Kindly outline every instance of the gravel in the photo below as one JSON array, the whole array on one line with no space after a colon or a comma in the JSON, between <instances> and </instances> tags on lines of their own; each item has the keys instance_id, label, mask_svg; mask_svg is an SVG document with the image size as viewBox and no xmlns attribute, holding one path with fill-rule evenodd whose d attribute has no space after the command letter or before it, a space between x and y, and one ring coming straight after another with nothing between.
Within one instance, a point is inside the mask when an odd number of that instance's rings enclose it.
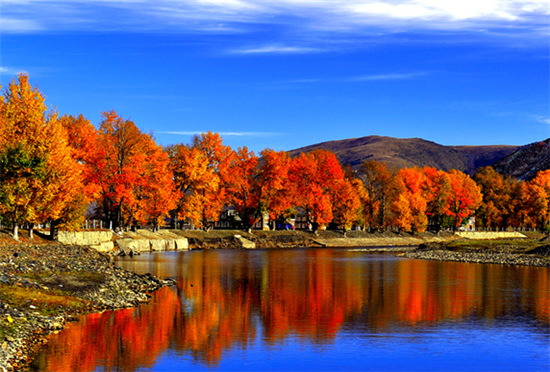
<instances>
[{"instance_id":1,"label":"gravel","mask_svg":"<svg viewBox=\"0 0 550 372\"><path fill-rule=\"evenodd\" d=\"M401 256L408 258L429 260L450 261L474 263L496 264L507 265L531 266L542 267L550 267L550 259L547 254L548 250L539 250L530 254L505 253L501 252L461 252L437 249L431 250L426 250L421 248L415 251L405 253Z\"/></svg>"},{"instance_id":2,"label":"gravel","mask_svg":"<svg viewBox=\"0 0 550 372\"><path fill-rule=\"evenodd\" d=\"M77 246L54 244L16 244L0 246L0 284L45 290L56 289L75 298L87 301L86 308L78 310L61 309L54 315L45 315L38 312L35 306L31 305L17 308L0 301L0 372L24 369L37 346L45 342L45 338L49 333L63 329L67 322L76 320L76 315L107 310L133 307L140 303L147 302L151 297L148 293L163 287L176 284L173 279L161 280L150 274L141 275L124 270L114 265L112 257L85 246Z\"/></svg>"}]
</instances>

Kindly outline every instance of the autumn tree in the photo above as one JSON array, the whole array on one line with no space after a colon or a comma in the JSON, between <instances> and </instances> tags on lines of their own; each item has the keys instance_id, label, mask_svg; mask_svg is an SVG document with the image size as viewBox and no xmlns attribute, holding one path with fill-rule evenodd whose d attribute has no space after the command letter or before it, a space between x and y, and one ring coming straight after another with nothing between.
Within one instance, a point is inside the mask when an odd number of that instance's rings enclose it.
<instances>
[{"instance_id":1,"label":"autumn tree","mask_svg":"<svg viewBox=\"0 0 550 372\"><path fill-rule=\"evenodd\" d=\"M259 201L259 196L255 189L258 175L258 159L253 151L248 151L247 147L243 147L238 149L232 158L228 168L230 176L227 181L227 189L229 202L235 209L240 218L244 228L250 231L259 217L260 210Z\"/></svg>"},{"instance_id":2,"label":"autumn tree","mask_svg":"<svg viewBox=\"0 0 550 372\"><path fill-rule=\"evenodd\" d=\"M450 191L447 200L447 204L445 208L445 214L452 217L454 222L453 224L455 228L459 227L463 220L465 218L473 215L476 209L482 202L482 196L480 187L470 177L470 176L458 170L453 169L448 172L450 183Z\"/></svg>"},{"instance_id":3,"label":"autumn tree","mask_svg":"<svg viewBox=\"0 0 550 372\"><path fill-rule=\"evenodd\" d=\"M50 236L55 237L58 228L64 230L81 226L85 216L86 210L89 204L96 200L99 195L99 185L95 182L90 162L96 151L98 138L98 133L94 125L87 119L80 114L76 117L71 115L65 115L60 117L59 121L67 133L68 144L71 149L72 158L81 168L81 182L73 200L67 204L63 212L59 218L50 221Z\"/></svg>"},{"instance_id":4,"label":"autumn tree","mask_svg":"<svg viewBox=\"0 0 550 372\"><path fill-rule=\"evenodd\" d=\"M293 159L292 160L289 171L289 180L293 188L295 205L303 209L307 217L309 223L311 223L315 232L322 225L328 224L333 218L333 202L336 200L338 188L343 181L343 172L339 163L334 154L328 151L322 150L316 150L306 154L303 153Z\"/></svg>"},{"instance_id":5,"label":"autumn tree","mask_svg":"<svg viewBox=\"0 0 550 372\"><path fill-rule=\"evenodd\" d=\"M319 224L327 223L332 220L332 209L330 203L330 198L323 191L319 177L318 166L316 159L310 154L301 153L300 155L292 159L289 171L289 180L292 185L294 193L293 198L295 205L303 210L306 216L308 225L313 224L314 231L318 229Z\"/></svg>"},{"instance_id":6,"label":"autumn tree","mask_svg":"<svg viewBox=\"0 0 550 372\"><path fill-rule=\"evenodd\" d=\"M166 182L172 178L168 165L168 157L162 154L162 149L154 143L152 136L141 132L132 121L123 119L114 111L102 113L102 121L100 125L96 151L90 161L94 182L99 185L99 203L103 217L106 221L113 221L115 227L126 227L137 223L142 224L151 217L159 221L159 216L168 212L167 208L174 205L170 202L174 189L172 183L158 184L159 180ZM165 206L161 207L157 204L155 208L145 205L153 200ZM166 194L161 196L158 190L154 190L156 186L165 188ZM158 198L166 198L163 202Z\"/></svg>"},{"instance_id":7,"label":"autumn tree","mask_svg":"<svg viewBox=\"0 0 550 372\"><path fill-rule=\"evenodd\" d=\"M441 227L443 218L447 204L447 200L451 190L450 183L450 179L448 173L442 170L438 170L432 167L423 167L424 180L423 187L427 205L426 206L426 213L428 218L431 219L438 232Z\"/></svg>"},{"instance_id":8,"label":"autumn tree","mask_svg":"<svg viewBox=\"0 0 550 372\"><path fill-rule=\"evenodd\" d=\"M254 188L257 202L258 204L257 208L263 226L263 214L268 211L270 220L274 222L290 210L292 206L292 186L288 181L289 173L290 159L285 151L276 151L269 149L265 149L260 152L260 158L258 166L258 172Z\"/></svg>"},{"instance_id":9,"label":"autumn tree","mask_svg":"<svg viewBox=\"0 0 550 372\"><path fill-rule=\"evenodd\" d=\"M203 202L201 205L201 224L207 231L215 225L219 218L219 214L222 209L228 202L228 194L227 190L232 176L230 172L230 167L231 161L235 154L229 146L225 146L221 137L217 133L207 132L193 138L192 143L193 147L202 151L207 159L207 168L213 172L218 177L219 185L215 191L206 188L201 190Z\"/></svg>"},{"instance_id":10,"label":"autumn tree","mask_svg":"<svg viewBox=\"0 0 550 372\"><path fill-rule=\"evenodd\" d=\"M360 226L364 229L367 221L370 217L370 215L368 207L371 201L369 194L364 185L362 180L357 177L352 178L347 178L355 190L355 192L359 198L360 206L358 211L359 217L357 221Z\"/></svg>"},{"instance_id":11,"label":"autumn tree","mask_svg":"<svg viewBox=\"0 0 550 372\"><path fill-rule=\"evenodd\" d=\"M170 168L170 160L167 153L159 146L158 146L150 136L144 137L145 147L143 150L147 156L146 161L143 165L141 177L143 183L134 189L138 196L138 209L141 213L138 213L137 220L143 224L151 224L154 230L158 230L159 226L164 223L165 218L169 216L169 212L175 209L179 198L179 193L176 188L174 180L173 174Z\"/></svg>"},{"instance_id":12,"label":"autumn tree","mask_svg":"<svg viewBox=\"0 0 550 372\"><path fill-rule=\"evenodd\" d=\"M335 200L333 202L333 211L334 221L336 225L342 226L345 235L347 232L360 218L362 196L364 201L365 193L360 196L359 192L365 192L362 183L357 179L345 179L340 183L338 184L335 196Z\"/></svg>"},{"instance_id":13,"label":"autumn tree","mask_svg":"<svg viewBox=\"0 0 550 372\"><path fill-rule=\"evenodd\" d=\"M395 190L393 177L393 173L387 169L386 164L372 160L364 162L360 167L359 172L360 176L363 181L365 189L370 197L369 202L364 206L365 210L366 223L371 229L374 227L384 228L387 224L387 218L393 197L395 196Z\"/></svg>"},{"instance_id":14,"label":"autumn tree","mask_svg":"<svg viewBox=\"0 0 550 372\"><path fill-rule=\"evenodd\" d=\"M81 188L81 167L72 158L66 131L59 121L54 111L47 111L44 98L38 89L30 87L27 74L20 74L16 80L15 77L4 92L0 108L0 177L2 181L0 188L0 213L10 219L14 233L14 238L18 240L18 227L25 222L29 224L31 238L33 224L59 219L67 205L75 200ZM77 218L73 214L70 218Z\"/></svg>"},{"instance_id":15,"label":"autumn tree","mask_svg":"<svg viewBox=\"0 0 550 372\"><path fill-rule=\"evenodd\" d=\"M514 181L510 177L506 177L496 171L491 167L487 166L479 169L475 174L474 179L480 188L483 195L482 203L476 212L476 221L482 226L491 228L496 227L507 227L509 218L513 211L513 202L511 196L514 185Z\"/></svg>"},{"instance_id":16,"label":"autumn tree","mask_svg":"<svg viewBox=\"0 0 550 372\"><path fill-rule=\"evenodd\" d=\"M536 227L542 230L550 230L550 170L545 170L537 172L537 176L526 184L527 201L526 205L530 219Z\"/></svg>"},{"instance_id":17,"label":"autumn tree","mask_svg":"<svg viewBox=\"0 0 550 372\"><path fill-rule=\"evenodd\" d=\"M426 230L428 221L426 215L427 202L425 194L425 177L423 171L417 168L405 168L398 171L395 177L395 182L398 192L398 194L391 207L393 214L393 224L399 228L406 231L411 230L414 232L422 232Z\"/></svg>"},{"instance_id":18,"label":"autumn tree","mask_svg":"<svg viewBox=\"0 0 550 372\"><path fill-rule=\"evenodd\" d=\"M166 150L169 155L176 188L179 192L175 216L182 222L187 220L192 222L194 226L203 227L202 222L204 217L215 215L219 212L216 207L212 208L207 197L216 195L219 188L220 179L212 167L209 167L209 161L205 154L201 149L182 144L168 146Z\"/></svg>"}]
</instances>

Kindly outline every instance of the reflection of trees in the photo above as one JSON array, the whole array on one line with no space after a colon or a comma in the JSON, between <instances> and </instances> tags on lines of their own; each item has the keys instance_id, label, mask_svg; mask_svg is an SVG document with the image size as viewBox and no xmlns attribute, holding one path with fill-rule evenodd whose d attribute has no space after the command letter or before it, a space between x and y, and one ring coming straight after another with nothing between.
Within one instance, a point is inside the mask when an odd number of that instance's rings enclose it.
<instances>
[{"instance_id":1,"label":"reflection of trees","mask_svg":"<svg viewBox=\"0 0 550 372\"><path fill-rule=\"evenodd\" d=\"M52 341L47 345L49 353L59 356L48 361L47 369L55 372L90 371L95 369L99 360L104 366L106 371L117 369L125 371L134 371L140 367L153 365L156 358L162 351L168 348L174 329L172 322L179 310L180 306L174 291L167 287L157 292L151 305L130 309L104 312L87 316L81 321L70 326L65 330L54 337ZM38 365L44 362L38 359Z\"/></svg>"},{"instance_id":2,"label":"reflection of trees","mask_svg":"<svg viewBox=\"0 0 550 372\"><path fill-rule=\"evenodd\" d=\"M325 249L319 250L240 252L221 258L219 252L202 252L178 256L176 269L180 274L177 289L167 288L157 291L151 304L134 309L91 315L57 335L47 347L60 358L50 360L47 369L57 371L93 371L100 360L107 371L116 368L132 371L142 366L150 366L161 353L169 348L188 354L205 364L214 365L221 360L223 352L237 348L246 349L257 337L262 326L264 342L275 344L290 336L317 343L331 342L344 325L368 327L372 331L390 332L396 324L417 327L429 323L478 316L490 320L506 314L522 314L549 324L550 277L548 269L408 260L361 260L358 253ZM512 294L506 288L518 288Z\"/></svg>"}]
</instances>

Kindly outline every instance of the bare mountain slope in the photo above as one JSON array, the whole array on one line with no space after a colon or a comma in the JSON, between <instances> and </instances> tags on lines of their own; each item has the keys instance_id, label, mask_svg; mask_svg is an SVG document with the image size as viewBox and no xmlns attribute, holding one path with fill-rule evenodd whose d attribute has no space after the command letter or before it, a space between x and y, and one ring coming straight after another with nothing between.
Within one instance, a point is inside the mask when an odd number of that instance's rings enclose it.
<instances>
[{"instance_id":1,"label":"bare mountain slope","mask_svg":"<svg viewBox=\"0 0 550 372\"><path fill-rule=\"evenodd\" d=\"M547 140L530 144L522 147L511 154L496 162L493 166L499 173L507 175L523 180L529 180L535 177L538 171L550 169L550 138Z\"/></svg>"},{"instance_id":2,"label":"bare mountain slope","mask_svg":"<svg viewBox=\"0 0 550 372\"><path fill-rule=\"evenodd\" d=\"M495 146L446 146L418 138L402 139L378 136L369 136L358 138L325 142L289 151L290 156L294 156L302 152L307 152L317 149L329 150L335 153L342 165L349 164L355 168L368 159L386 163L390 167L401 168L418 166L419 167L430 166L444 170L456 169L473 174L477 168L491 164L517 150L518 146L499 145Z\"/></svg>"}]
</instances>

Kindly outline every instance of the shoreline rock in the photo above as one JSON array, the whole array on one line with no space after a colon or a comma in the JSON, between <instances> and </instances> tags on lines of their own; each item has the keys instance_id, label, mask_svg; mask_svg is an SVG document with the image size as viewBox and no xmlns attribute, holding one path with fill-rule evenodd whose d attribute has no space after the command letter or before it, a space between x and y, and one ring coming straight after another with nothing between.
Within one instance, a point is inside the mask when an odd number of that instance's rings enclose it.
<instances>
[{"instance_id":1,"label":"shoreline rock","mask_svg":"<svg viewBox=\"0 0 550 372\"><path fill-rule=\"evenodd\" d=\"M5 299L6 294L0 294L0 372L21 370L26 368L37 347L45 342L47 335L65 328L66 323L76 320L76 316L86 314L131 307L148 301L152 297L148 294L165 286L175 285L175 281L171 279L161 280L150 274L140 275L120 268L114 265L112 257L86 246L73 246L57 244L14 244L0 246L0 285L6 290L13 289L66 298L76 301L82 305L76 308L60 306L52 315L50 309L41 308L44 303L30 299L15 306L10 306Z\"/></svg>"},{"instance_id":2,"label":"shoreline rock","mask_svg":"<svg viewBox=\"0 0 550 372\"><path fill-rule=\"evenodd\" d=\"M545 267L550 267L550 260L541 256L537 256L521 254L499 253L484 253L478 252L472 253L447 251L441 250L434 250L436 251L413 252L409 252L399 255L403 257L413 259L448 261L470 263L496 264L505 265L526 266Z\"/></svg>"},{"instance_id":3,"label":"shoreline rock","mask_svg":"<svg viewBox=\"0 0 550 372\"><path fill-rule=\"evenodd\" d=\"M441 242L431 242L433 243L420 244L416 250L399 255L402 257L413 259L433 260L472 263L496 264L505 265L545 267L550 267L550 245L545 245L532 248L527 246L513 245L506 245L501 246L496 244L491 247L466 247L461 250ZM467 249L470 251L463 251Z\"/></svg>"}]
</instances>

